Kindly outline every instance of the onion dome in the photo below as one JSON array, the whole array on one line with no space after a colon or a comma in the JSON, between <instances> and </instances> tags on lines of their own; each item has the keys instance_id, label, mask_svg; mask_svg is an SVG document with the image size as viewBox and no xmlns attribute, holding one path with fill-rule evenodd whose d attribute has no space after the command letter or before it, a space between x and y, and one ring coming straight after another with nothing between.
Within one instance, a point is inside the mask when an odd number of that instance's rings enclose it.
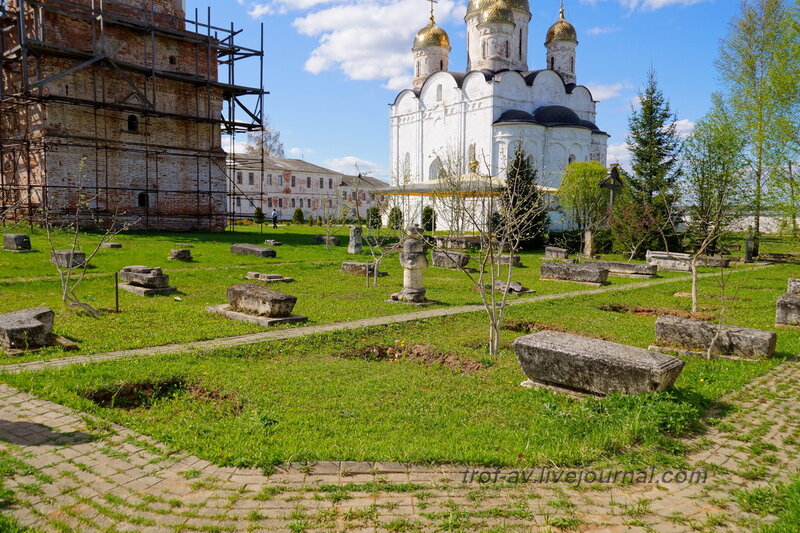
<instances>
[{"instance_id":1,"label":"onion dome","mask_svg":"<svg viewBox=\"0 0 800 533\"><path fill-rule=\"evenodd\" d=\"M546 44L558 41L570 41L577 42L577 33L575 27L565 19L563 6L561 7L559 21L558 19L550 28L547 33L546 40Z\"/></svg>"},{"instance_id":2,"label":"onion dome","mask_svg":"<svg viewBox=\"0 0 800 533\"><path fill-rule=\"evenodd\" d=\"M435 24L434 17L431 15L429 24L417 32L412 50L415 50L427 47L435 46L447 48L449 51L451 48L448 34L442 28Z\"/></svg>"},{"instance_id":3,"label":"onion dome","mask_svg":"<svg viewBox=\"0 0 800 533\"><path fill-rule=\"evenodd\" d=\"M507 0L494 0L493 2L485 7L481 13L481 22L485 24L492 23L504 23L513 24L513 13Z\"/></svg>"},{"instance_id":4,"label":"onion dome","mask_svg":"<svg viewBox=\"0 0 800 533\"><path fill-rule=\"evenodd\" d=\"M470 17L470 16L481 12L491 4L492 4L494 0L469 0L468 6L465 19ZM530 14L529 0L507 0L508 7L514 11L521 11Z\"/></svg>"}]
</instances>

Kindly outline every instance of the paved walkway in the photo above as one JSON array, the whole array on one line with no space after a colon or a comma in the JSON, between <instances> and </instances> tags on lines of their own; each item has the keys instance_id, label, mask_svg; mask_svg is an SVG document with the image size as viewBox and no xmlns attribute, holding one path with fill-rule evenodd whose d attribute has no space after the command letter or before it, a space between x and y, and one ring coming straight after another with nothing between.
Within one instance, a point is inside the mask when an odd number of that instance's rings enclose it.
<instances>
[{"instance_id":1,"label":"paved walkway","mask_svg":"<svg viewBox=\"0 0 800 533\"><path fill-rule=\"evenodd\" d=\"M0 372L18 373L24 371L34 371L49 368L60 368L68 365L89 363L160 354L200 351L208 351L221 348L253 344L269 341L286 339L326 332L392 324L432 318L485 311L482 305L465 305L445 308L430 309L395 315L370 318L352 321L275 330L237 336L218 338L209 340L117 351L105 353L67 357L0 366ZM509 300L508 305L513 306L549 300L561 299L612 292L634 290L668 283L685 282L692 277L682 276L592 289L550 294ZM750 272L770 265L737 269L734 273ZM699 274L699 278L719 276L715 273Z\"/></svg>"},{"instance_id":2,"label":"paved walkway","mask_svg":"<svg viewBox=\"0 0 800 533\"><path fill-rule=\"evenodd\" d=\"M337 463L293 464L268 476L254 469L218 467L186 453L172 453L147 437L0 384L0 458L6 487L14 491L19 501L5 510L22 524L48 531L246 531L324 529L389 530L479 530L522 531L571 530L601 532L632 531L747 531L776 517L756 515L737 500L736 491L786 480L800 469L800 361L794 360L784 363L727 400L740 409L706 434L687 441L693 450L687 461L692 469L708 471L707 483L611 485L587 484L579 488L545 483L465 483L463 467L430 468L396 463Z\"/></svg>"}]
</instances>

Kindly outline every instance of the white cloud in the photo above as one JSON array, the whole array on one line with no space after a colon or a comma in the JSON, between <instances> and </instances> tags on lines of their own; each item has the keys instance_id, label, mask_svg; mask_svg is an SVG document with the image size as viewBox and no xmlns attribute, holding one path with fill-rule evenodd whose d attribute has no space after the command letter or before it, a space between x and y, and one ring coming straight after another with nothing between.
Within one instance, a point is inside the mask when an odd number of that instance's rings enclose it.
<instances>
[{"instance_id":1,"label":"white cloud","mask_svg":"<svg viewBox=\"0 0 800 533\"><path fill-rule=\"evenodd\" d=\"M596 36L598 35L614 33L621 29L618 27L615 26L611 27L592 27L585 31L586 34L590 36Z\"/></svg>"},{"instance_id":2,"label":"white cloud","mask_svg":"<svg viewBox=\"0 0 800 533\"><path fill-rule=\"evenodd\" d=\"M696 124L687 119L681 119L676 122L676 131L679 137L684 138L688 137L692 132Z\"/></svg>"},{"instance_id":3,"label":"white cloud","mask_svg":"<svg viewBox=\"0 0 800 533\"><path fill-rule=\"evenodd\" d=\"M626 82L619 82L612 84L602 84L588 83L587 86L592 94L593 98L597 101L605 101L620 96L624 90L630 89L634 88L630 83Z\"/></svg>"},{"instance_id":4,"label":"white cloud","mask_svg":"<svg viewBox=\"0 0 800 533\"><path fill-rule=\"evenodd\" d=\"M662 8L674 6L689 6L712 0L612 0L631 11L654 11ZM582 2L594 5L600 2L609 0L581 0Z\"/></svg>"},{"instance_id":5,"label":"white cloud","mask_svg":"<svg viewBox=\"0 0 800 533\"><path fill-rule=\"evenodd\" d=\"M371 176L379 178L388 176L388 169L381 164L366 160L353 156L344 156L346 157L328 159L324 161L322 165L338 172L349 175L356 175L359 171L363 174L367 174Z\"/></svg>"},{"instance_id":6,"label":"white cloud","mask_svg":"<svg viewBox=\"0 0 800 533\"><path fill-rule=\"evenodd\" d=\"M298 156L303 157L314 153L314 149L310 148L293 147L288 150L289 154L297 157Z\"/></svg>"},{"instance_id":7,"label":"white cloud","mask_svg":"<svg viewBox=\"0 0 800 533\"><path fill-rule=\"evenodd\" d=\"M631 156L626 142L608 145L607 152L607 161L609 165L616 163L620 164L623 168L628 169L630 168L630 162Z\"/></svg>"}]
</instances>

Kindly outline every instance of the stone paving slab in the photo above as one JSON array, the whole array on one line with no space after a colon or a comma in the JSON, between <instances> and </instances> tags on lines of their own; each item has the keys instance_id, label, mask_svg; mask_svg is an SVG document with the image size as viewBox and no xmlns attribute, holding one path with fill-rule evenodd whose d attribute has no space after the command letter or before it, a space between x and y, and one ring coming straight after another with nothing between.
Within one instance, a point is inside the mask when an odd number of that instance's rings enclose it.
<instances>
[{"instance_id":1,"label":"stone paving slab","mask_svg":"<svg viewBox=\"0 0 800 533\"><path fill-rule=\"evenodd\" d=\"M257 469L218 467L186 453L169 453L163 445L143 447L154 440L112 423L105 434L95 436L85 423L89 416L0 384L0 450L31 466L33 471L3 479L20 501L6 511L21 524L45 531L260 531L317 530L400 531L453 529L458 530L553 531L620 532L747 531L776 518L743 512L731 492L788 480L800 470L800 361L791 359L727 399L738 408L724 423L685 443L699 450L686 459L693 471L714 464L705 483L652 483L576 487L552 483L505 484L465 482L465 467L456 465L424 466L399 463L340 462L292 463L268 475ZM753 479L753 466L762 467L761 479ZM486 467L474 467L475 472L496 471Z\"/></svg>"}]
</instances>

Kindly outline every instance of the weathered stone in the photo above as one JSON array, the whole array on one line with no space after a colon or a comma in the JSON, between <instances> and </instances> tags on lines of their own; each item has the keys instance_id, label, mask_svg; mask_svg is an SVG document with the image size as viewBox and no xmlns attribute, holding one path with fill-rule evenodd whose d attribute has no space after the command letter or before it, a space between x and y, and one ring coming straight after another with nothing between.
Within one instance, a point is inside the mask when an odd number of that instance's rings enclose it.
<instances>
[{"instance_id":1,"label":"weathered stone","mask_svg":"<svg viewBox=\"0 0 800 533\"><path fill-rule=\"evenodd\" d=\"M698 256L696 263L699 266L703 266L717 268L728 268L730 263L730 259L725 258L721 257L711 256Z\"/></svg>"},{"instance_id":2,"label":"weathered stone","mask_svg":"<svg viewBox=\"0 0 800 533\"><path fill-rule=\"evenodd\" d=\"M360 226L350 226L350 231L348 247L348 254L361 254L363 247L362 238L362 234L363 230Z\"/></svg>"},{"instance_id":3,"label":"weathered stone","mask_svg":"<svg viewBox=\"0 0 800 533\"><path fill-rule=\"evenodd\" d=\"M108 249L120 249L123 247L121 243L110 242L106 242L101 244L101 248Z\"/></svg>"},{"instance_id":4,"label":"weathered stone","mask_svg":"<svg viewBox=\"0 0 800 533\"><path fill-rule=\"evenodd\" d=\"M316 235L314 238L318 244L325 244L329 246L340 246L340 240L338 237L334 236L320 235Z\"/></svg>"},{"instance_id":5,"label":"weathered stone","mask_svg":"<svg viewBox=\"0 0 800 533\"><path fill-rule=\"evenodd\" d=\"M690 261L692 257L688 254L684 253L653 251L647 251L646 256L647 263L657 265L660 270L664 270L688 272L691 271Z\"/></svg>"},{"instance_id":6,"label":"weathered stone","mask_svg":"<svg viewBox=\"0 0 800 533\"><path fill-rule=\"evenodd\" d=\"M172 249L168 258L170 260L176 260L189 262L193 261L192 253L190 249Z\"/></svg>"},{"instance_id":7,"label":"weathered stone","mask_svg":"<svg viewBox=\"0 0 800 533\"><path fill-rule=\"evenodd\" d=\"M513 282L508 283L501 281L495 281L492 285L495 291L504 292L506 291L506 287L508 287L508 294L526 294L536 292L523 286L518 282L511 281Z\"/></svg>"},{"instance_id":8,"label":"weathered stone","mask_svg":"<svg viewBox=\"0 0 800 533\"><path fill-rule=\"evenodd\" d=\"M791 253L760 253L758 257L760 261L761 260L776 263L795 263L800 261L800 257L795 254Z\"/></svg>"},{"instance_id":9,"label":"weathered stone","mask_svg":"<svg viewBox=\"0 0 800 533\"><path fill-rule=\"evenodd\" d=\"M242 243L232 244L230 248L231 253L243 255L251 255L264 258L273 258L277 256L276 251L270 248L252 244Z\"/></svg>"},{"instance_id":10,"label":"weathered stone","mask_svg":"<svg viewBox=\"0 0 800 533\"><path fill-rule=\"evenodd\" d=\"M796 294L784 294L777 300L776 320L776 324L785 325L800 326L800 295Z\"/></svg>"},{"instance_id":11,"label":"weathered stone","mask_svg":"<svg viewBox=\"0 0 800 533\"><path fill-rule=\"evenodd\" d=\"M433 266L443 268L454 269L466 267L470 260L470 256L465 253L452 251L438 250L432 250L432 258Z\"/></svg>"},{"instance_id":12,"label":"weathered stone","mask_svg":"<svg viewBox=\"0 0 800 533\"><path fill-rule=\"evenodd\" d=\"M569 254L568 250L564 248L549 246L545 248L545 259L567 259Z\"/></svg>"},{"instance_id":13,"label":"weathered stone","mask_svg":"<svg viewBox=\"0 0 800 533\"><path fill-rule=\"evenodd\" d=\"M426 303L426 290L423 285L423 269L428 266L423 240L421 238L424 231L416 225L406 230L409 237L404 240L402 246L403 250L400 254L399 260L404 269L404 285L402 291L391 295L391 300L418 303Z\"/></svg>"},{"instance_id":14,"label":"weathered stone","mask_svg":"<svg viewBox=\"0 0 800 533\"><path fill-rule=\"evenodd\" d=\"M18 349L22 350L44 346L50 343L54 322L54 312L48 308L41 307L22 310L0 315L0 347L7 349Z\"/></svg>"},{"instance_id":15,"label":"weathered stone","mask_svg":"<svg viewBox=\"0 0 800 533\"><path fill-rule=\"evenodd\" d=\"M788 282L788 291L787 289L788 294L800 295L800 279L789 279Z\"/></svg>"},{"instance_id":16,"label":"weathered stone","mask_svg":"<svg viewBox=\"0 0 800 533\"><path fill-rule=\"evenodd\" d=\"M543 262L540 266L540 279L569 281L599 285L607 283L607 279L609 274L609 270L592 266L555 262Z\"/></svg>"},{"instance_id":17,"label":"weathered stone","mask_svg":"<svg viewBox=\"0 0 800 533\"><path fill-rule=\"evenodd\" d=\"M639 348L562 332L542 331L537 333L517 338L513 345L523 372L532 382L603 395L616 391L629 394L662 391L672 386L684 366L680 359L667 355Z\"/></svg>"},{"instance_id":18,"label":"weathered stone","mask_svg":"<svg viewBox=\"0 0 800 533\"><path fill-rule=\"evenodd\" d=\"M754 259L753 260L754 254L754 245L755 247L753 235L749 234L745 241L744 250L744 256L743 261L746 263L753 263Z\"/></svg>"},{"instance_id":19,"label":"weathered stone","mask_svg":"<svg viewBox=\"0 0 800 533\"><path fill-rule=\"evenodd\" d=\"M51 262L56 265L62 268L79 268L84 266L86 259L85 253L77 251L74 252L70 250L54 250L52 253Z\"/></svg>"},{"instance_id":20,"label":"weathered stone","mask_svg":"<svg viewBox=\"0 0 800 533\"><path fill-rule=\"evenodd\" d=\"M517 255L512 256L503 254L496 256L496 262L501 265L508 265L509 263L513 266L522 266L521 260L521 256Z\"/></svg>"},{"instance_id":21,"label":"weathered stone","mask_svg":"<svg viewBox=\"0 0 800 533\"><path fill-rule=\"evenodd\" d=\"M655 326L656 342L661 346L681 348L706 352L712 344L711 355L724 355L754 357L770 357L774 354L777 337L775 333L761 330L718 324L699 320L682 318L667 315L659 317L656 321Z\"/></svg>"},{"instance_id":22,"label":"weathered stone","mask_svg":"<svg viewBox=\"0 0 800 533\"><path fill-rule=\"evenodd\" d=\"M31 245L30 236L23 234L4 234L3 239L3 249L11 251L31 251Z\"/></svg>"},{"instance_id":23,"label":"weathered stone","mask_svg":"<svg viewBox=\"0 0 800 533\"><path fill-rule=\"evenodd\" d=\"M274 247L282 246L283 242L275 240L269 239L268 239L264 241L264 244Z\"/></svg>"},{"instance_id":24,"label":"weathered stone","mask_svg":"<svg viewBox=\"0 0 800 533\"><path fill-rule=\"evenodd\" d=\"M292 278L277 274L270 274L255 272L248 272L246 276L247 279L252 279L261 281L269 283L275 283L280 282L287 283L292 282L295 280Z\"/></svg>"},{"instance_id":25,"label":"weathered stone","mask_svg":"<svg viewBox=\"0 0 800 533\"><path fill-rule=\"evenodd\" d=\"M119 278L123 281L129 283L135 286L150 288L165 288L169 286L169 276L163 273L161 269L157 267L135 266L126 266L121 270Z\"/></svg>"},{"instance_id":26,"label":"weathered stone","mask_svg":"<svg viewBox=\"0 0 800 533\"><path fill-rule=\"evenodd\" d=\"M242 283L228 287L227 296L231 309L235 311L269 317L287 317L291 314L298 297L289 295L253 284Z\"/></svg>"},{"instance_id":27,"label":"weathered stone","mask_svg":"<svg viewBox=\"0 0 800 533\"><path fill-rule=\"evenodd\" d=\"M375 271L375 263L367 262L342 262L342 272L349 274L365 276L368 275L374 275ZM377 276L386 276L388 273L379 271Z\"/></svg>"},{"instance_id":28,"label":"weathered stone","mask_svg":"<svg viewBox=\"0 0 800 533\"><path fill-rule=\"evenodd\" d=\"M595 268L608 270L610 275L617 276L652 278L656 277L658 268L656 264L644 264L619 262L599 261L589 260L584 263Z\"/></svg>"},{"instance_id":29,"label":"weathered stone","mask_svg":"<svg viewBox=\"0 0 800 533\"><path fill-rule=\"evenodd\" d=\"M464 235L458 235L454 236L439 236L435 237L436 247L442 249L473 249L480 248L481 244L481 237L476 235L472 236Z\"/></svg>"}]
</instances>

